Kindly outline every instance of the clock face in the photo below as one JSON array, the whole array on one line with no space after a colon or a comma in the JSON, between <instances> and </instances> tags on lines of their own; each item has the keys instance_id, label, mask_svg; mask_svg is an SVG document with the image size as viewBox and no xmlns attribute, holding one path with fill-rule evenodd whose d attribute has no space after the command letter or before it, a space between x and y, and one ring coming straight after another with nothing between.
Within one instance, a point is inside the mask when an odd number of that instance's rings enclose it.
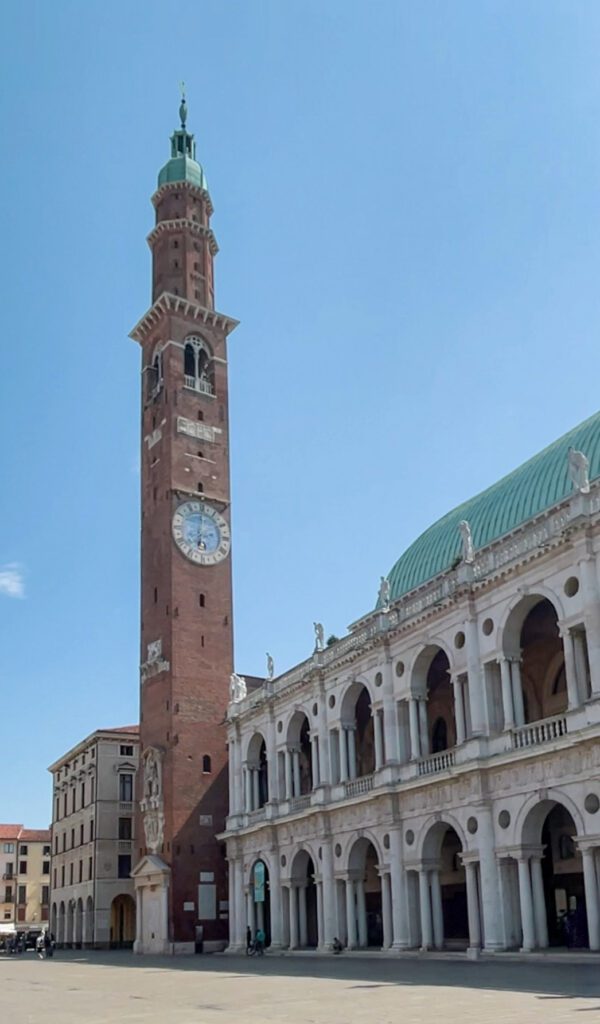
<instances>
[{"instance_id":1,"label":"clock face","mask_svg":"<svg viewBox=\"0 0 600 1024\"><path fill-rule=\"evenodd\" d=\"M172 531L175 542L184 555L193 562L202 565L213 565L226 558L230 550L230 533L228 524L222 516L209 505L198 501L188 501L179 505L172 518Z\"/></svg>"}]
</instances>

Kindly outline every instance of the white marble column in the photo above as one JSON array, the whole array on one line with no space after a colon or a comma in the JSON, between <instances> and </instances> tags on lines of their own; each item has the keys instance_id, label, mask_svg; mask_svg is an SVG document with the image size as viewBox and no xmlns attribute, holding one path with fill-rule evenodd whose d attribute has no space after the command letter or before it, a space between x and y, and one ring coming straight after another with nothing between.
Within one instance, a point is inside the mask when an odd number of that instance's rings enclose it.
<instances>
[{"instance_id":1,"label":"white marble column","mask_svg":"<svg viewBox=\"0 0 600 1024\"><path fill-rule=\"evenodd\" d=\"M328 728L326 702L324 693L320 693L319 702L319 775L320 785L328 784L331 780L330 747L330 738Z\"/></svg>"},{"instance_id":2,"label":"white marble column","mask_svg":"<svg viewBox=\"0 0 600 1024\"><path fill-rule=\"evenodd\" d=\"M590 552L579 563L580 567L584 605L584 615L590 670L592 698L600 696L600 596L597 573L597 563L594 555Z\"/></svg>"},{"instance_id":3,"label":"white marble column","mask_svg":"<svg viewBox=\"0 0 600 1024\"><path fill-rule=\"evenodd\" d=\"M589 848L582 851L585 894L590 950L600 950L600 913L598 884L595 861L595 852L593 848Z\"/></svg>"},{"instance_id":4,"label":"white marble column","mask_svg":"<svg viewBox=\"0 0 600 1024\"><path fill-rule=\"evenodd\" d=\"M326 948L331 948L333 940L337 933L336 906L336 884L334 875L331 839L325 839L322 848L322 870L323 892L323 943Z\"/></svg>"},{"instance_id":5,"label":"white marble column","mask_svg":"<svg viewBox=\"0 0 600 1024\"><path fill-rule=\"evenodd\" d=\"M317 911L317 946L320 948L324 948L325 944L324 937L324 920L323 897L323 885L322 881L316 881Z\"/></svg>"},{"instance_id":6,"label":"white marble column","mask_svg":"<svg viewBox=\"0 0 600 1024\"><path fill-rule=\"evenodd\" d=\"M390 833L390 856L391 872L390 877L391 885L393 932L393 944L395 949L405 949L409 947L407 905L406 876L403 863L402 848L402 837L399 829L392 829Z\"/></svg>"},{"instance_id":7,"label":"white marble column","mask_svg":"<svg viewBox=\"0 0 600 1024\"><path fill-rule=\"evenodd\" d=\"M347 731L348 751L348 770L349 778L352 779L356 778L357 770L356 739L356 730L355 726L350 726Z\"/></svg>"},{"instance_id":8,"label":"white marble column","mask_svg":"<svg viewBox=\"0 0 600 1024\"><path fill-rule=\"evenodd\" d=\"M428 757L430 752L429 743L429 735L427 713L427 700L423 697L419 702L418 706L419 712L420 738L421 753L423 757Z\"/></svg>"},{"instance_id":9,"label":"white marble column","mask_svg":"<svg viewBox=\"0 0 600 1024\"><path fill-rule=\"evenodd\" d=\"M319 745L319 739L316 733L311 733L310 741L311 743L311 781L313 790L320 784Z\"/></svg>"},{"instance_id":10,"label":"white marble column","mask_svg":"<svg viewBox=\"0 0 600 1024\"><path fill-rule=\"evenodd\" d=\"M357 920L358 918L358 945L362 948L366 948L368 939L367 934L367 920L366 909L365 888L363 878L356 881Z\"/></svg>"},{"instance_id":11,"label":"white marble column","mask_svg":"<svg viewBox=\"0 0 600 1024\"><path fill-rule=\"evenodd\" d=\"M255 908L255 903L254 903L252 887L250 885L246 890L246 916L247 926L251 928L252 937L254 937L256 929Z\"/></svg>"},{"instance_id":12,"label":"white marble column","mask_svg":"<svg viewBox=\"0 0 600 1024\"><path fill-rule=\"evenodd\" d=\"M548 948L548 938L547 917L545 901L541 862L541 858L533 856L530 861L530 867L532 886L532 891L536 937L536 945L540 948Z\"/></svg>"},{"instance_id":13,"label":"white marble column","mask_svg":"<svg viewBox=\"0 0 600 1024\"><path fill-rule=\"evenodd\" d=\"M270 870L269 875L270 912L271 928L271 949L281 948L283 942L282 931L282 891L281 884L279 855L276 849L274 853Z\"/></svg>"},{"instance_id":14,"label":"white marble column","mask_svg":"<svg viewBox=\"0 0 600 1024\"><path fill-rule=\"evenodd\" d=\"M529 862L527 857L519 857L518 862L518 872L521 918L522 936L522 951L529 952L535 948L535 929L533 904Z\"/></svg>"},{"instance_id":15,"label":"white marble column","mask_svg":"<svg viewBox=\"0 0 600 1024\"><path fill-rule=\"evenodd\" d=\"M228 812L230 815L235 813L235 773L234 768L237 758L237 743L234 739L230 739L229 743L228 756L229 769L228 774Z\"/></svg>"},{"instance_id":16,"label":"white marble column","mask_svg":"<svg viewBox=\"0 0 600 1024\"><path fill-rule=\"evenodd\" d=\"M384 746L386 763L396 763L399 759L398 717L393 685L393 671L391 659L387 658L384 668L383 728L384 732Z\"/></svg>"},{"instance_id":17,"label":"white marble column","mask_svg":"<svg viewBox=\"0 0 600 1024\"><path fill-rule=\"evenodd\" d=\"M259 770L255 767L251 769L252 781L253 806L253 810L258 810L260 806L260 787Z\"/></svg>"},{"instance_id":18,"label":"white marble column","mask_svg":"<svg viewBox=\"0 0 600 1024\"><path fill-rule=\"evenodd\" d=\"M563 643L563 647L565 663L565 670L568 700L568 710L576 709L580 703L579 691L577 683L573 637L571 631L565 627L560 629L560 633Z\"/></svg>"},{"instance_id":19,"label":"white marble column","mask_svg":"<svg viewBox=\"0 0 600 1024\"><path fill-rule=\"evenodd\" d=\"M268 722L266 743L267 763L267 786L268 790L267 797L268 802L274 802L279 799L278 787L276 746L275 731L275 722L273 716L271 715Z\"/></svg>"},{"instance_id":20,"label":"white marble column","mask_svg":"<svg viewBox=\"0 0 600 1024\"><path fill-rule=\"evenodd\" d=\"M493 818L490 808L481 806L477 812L478 824L477 843L479 852L480 916L483 932L482 938L485 949L490 951L504 949L506 945L502 922L503 918L500 888L500 869L496 854Z\"/></svg>"},{"instance_id":21,"label":"white marble column","mask_svg":"<svg viewBox=\"0 0 600 1024\"><path fill-rule=\"evenodd\" d=\"M245 785L245 811L249 814L253 809L252 800L253 796L251 771L247 764L244 769Z\"/></svg>"},{"instance_id":22,"label":"white marble column","mask_svg":"<svg viewBox=\"0 0 600 1024\"><path fill-rule=\"evenodd\" d=\"M409 716L410 738L410 754L411 760L418 760L421 756L421 749L418 710L418 703L416 698L410 696L409 701Z\"/></svg>"},{"instance_id":23,"label":"white marble column","mask_svg":"<svg viewBox=\"0 0 600 1024\"><path fill-rule=\"evenodd\" d=\"M346 906L346 923L347 943L348 949L353 949L357 946L356 923L356 917L354 881L351 877L345 880Z\"/></svg>"},{"instance_id":24,"label":"white marble column","mask_svg":"<svg viewBox=\"0 0 600 1024\"><path fill-rule=\"evenodd\" d=\"M476 616L471 616L465 623L466 646L467 656L468 695L472 734L479 735L486 731L484 708L484 689L483 672L480 657L479 639Z\"/></svg>"},{"instance_id":25,"label":"white marble column","mask_svg":"<svg viewBox=\"0 0 600 1024\"><path fill-rule=\"evenodd\" d=\"M392 899L390 874L384 871L381 876L382 919L383 929L383 948L386 949L392 946L394 937L393 932Z\"/></svg>"},{"instance_id":26,"label":"white marble column","mask_svg":"<svg viewBox=\"0 0 600 1024\"><path fill-rule=\"evenodd\" d=\"M586 635L584 629L576 629L572 633L576 674L578 693L580 701L587 699L589 695L589 686L587 662L586 651Z\"/></svg>"},{"instance_id":27,"label":"white marble column","mask_svg":"<svg viewBox=\"0 0 600 1024\"><path fill-rule=\"evenodd\" d=\"M293 793L292 756L292 752L287 746L284 752L285 758L285 799L289 801L292 797Z\"/></svg>"},{"instance_id":28,"label":"white marble column","mask_svg":"<svg viewBox=\"0 0 600 1024\"><path fill-rule=\"evenodd\" d=\"M430 876L431 884L431 899L432 911L433 933L433 940L435 948L439 950L443 948L444 942L444 929L441 890L439 869L432 869Z\"/></svg>"},{"instance_id":29,"label":"white marble column","mask_svg":"<svg viewBox=\"0 0 600 1024\"><path fill-rule=\"evenodd\" d=\"M293 796L298 798L301 794L300 767L300 752L298 748L294 748L292 752L293 780Z\"/></svg>"},{"instance_id":30,"label":"white marble column","mask_svg":"<svg viewBox=\"0 0 600 1024\"><path fill-rule=\"evenodd\" d=\"M420 868L418 873L419 881L420 914L421 922L421 945L422 949L426 950L431 948L433 944L431 906L428 876L428 871L424 868Z\"/></svg>"},{"instance_id":31,"label":"white marble column","mask_svg":"<svg viewBox=\"0 0 600 1024\"><path fill-rule=\"evenodd\" d=\"M525 724L525 717L520 658L515 658L510 661L513 700L515 715L516 725L521 726Z\"/></svg>"},{"instance_id":32,"label":"white marble column","mask_svg":"<svg viewBox=\"0 0 600 1024\"><path fill-rule=\"evenodd\" d=\"M469 935L469 948L474 950L481 948L481 932L479 902L478 884L477 879L477 868L475 862L467 862L465 865L467 900L468 921Z\"/></svg>"},{"instance_id":33,"label":"white marble column","mask_svg":"<svg viewBox=\"0 0 600 1024\"><path fill-rule=\"evenodd\" d=\"M347 781L348 777L348 735L346 727L342 725L339 730L340 748L340 781L343 782Z\"/></svg>"},{"instance_id":34,"label":"white marble column","mask_svg":"<svg viewBox=\"0 0 600 1024\"><path fill-rule=\"evenodd\" d=\"M305 948L308 944L307 906L307 887L305 883L297 887L299 919L299 942L301 947Z\"/></svg>"},{"instance_id":35,"label":"white marble column","mask_svg":"<svg viewBox=\"0 0 600 1024\"><path fill-rule=\"evenodd\" d=\"M503 656L498 659L501 672L502 697L504 724L504 729L512 729L515 724L514 708L512 691L511 670L509 660Z\"/></svg>"},{"instance_id":36,"label":"white marble column","mask_svg":"<svg viewBox=\"0 0 600 1024\"><path fill-rule=\"evenodd\" d=\"M293 883L290 883L289 890L289 922L290 948L294 949L298 948L298 889Z\"/></svg>"},{"instance_id":37,"label":"white marble column","mask_svg":"<svg viewBox=\"0 0 600 1024\"><path fill-rule=\"evenodd\" d=\"M374 737L375 745L375 770L380 769L383 765L383 738L382 715L380 709L374 709L373 712Z\"/></svg>"},{"instance_id":38,"label":"white marble column","mask_svg":"<svg viewBox=\"0 0 600 1024\"><path fill-rule=\"evenodd\" d=\"M465 715L464 708L463 685L461 677L457 675L452 675L452 683L454 694L455 717L456 733L456 738L457 746L465 742Z\"/></svg>"}]
</instances>

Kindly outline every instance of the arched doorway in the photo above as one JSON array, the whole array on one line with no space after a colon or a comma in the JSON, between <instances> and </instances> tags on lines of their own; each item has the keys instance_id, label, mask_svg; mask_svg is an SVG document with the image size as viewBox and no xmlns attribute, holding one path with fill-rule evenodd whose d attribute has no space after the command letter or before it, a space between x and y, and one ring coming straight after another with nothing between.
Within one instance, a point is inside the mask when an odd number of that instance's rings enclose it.
<instances>
[{"instance_id":1,"label":"arched doorway","mask_svg":"<svg viewBox=\"0 0 600 1024\"><path fill-rule=\"evenodd\" d=\"M467 898L466 872L462 862L463 845L454 827L444 822L437 822L429 831L424 842L422 855L424 864L432 866L422 871L420 908L422 945L427 946L430 937L435 948L464 949L469 945L469 924Z\"/></svg>"},{"instance_id":2,"label":"arched doorway","mask_svg":"<svg viewBox=\"0 0 600 1024\"><path fill-rule=\"evenodd\" d=\"M528 879L530 883L530 897L523 890L523 877L521 881L521 923L523 935L523 944L526 948L545 947L589 948L588 924L582 855L575 841L578 830L570 810L559 802L545 799L531 809L523 825L523 848L531 852L528 861ZM527 936L527 908L523 908L523 898L531 900L533 912L532 935Z\"/></svg>"},{"instance_id":3,"label":"arched doorway","mask_svg":"<svg viewBox=\"0 0 600 1024\"><path fill-rule=\"evenodd\" d=\"M342 781L372 774L376 767L374 728L371 697L365 685L355 680L350 686L343 697L341 713L340 756L340 777Z\"/></svg>"},{"instance_id":4,"label":"arched doorway","mask_svg":"<svg viewBox=\"0 0 600 1024\"><path fill-rule=\"evenodd\" d=\"M318 927L317 892L314 863L309 853L305 850L300 850L295 856L291 867L289 912L290 922L289 932L291 948L316 948L319 942Z\"/></svg>"},{"instance_id":5,"label":"arched doorway","mask_svg":"<svg viewBox=\"0 0 600 1024\"><path fill-rule=\"evenodd\" d=\"M251 773L250 788L250 802L249 811L257 810L263 807L269 800L268 781L268 770L266 744L264 738L261 733L257 732L253 736L248 746L247 761L247 770Z\"/></svg>"},{"instance_id":6,"label":"arched doorway","mask_svg":"<svg viewBox=\"0 0 600 1024\"><path fill-rule=\"evenodd\" d=\"M414 665L411 678L411 692L418 708L418 714L411 726L411 756L416 757L425 757L432 753L438 753L455 746L457 739L453 688L451 684L449 659L445 651L437 645L429 645L419 653ZM464 695L462 712L463 720L468 713L468 701ZM463 724L463 734L468 732L466 718Z\"/></svg>"},{"instance_id":7,"label":"arched doorway","mask_svg":"<svg viewBox=\"0 0 600 1024\"><path fill-rule=\"evenodd\" d=\"M318 780L313 780L313 768L309 721L307 715L302 711L296 711L290 721L287 733L287 746L286 787L288 797L297 797L309 794Z\"/></svg>"},{"instance_id":8,"label":"arched doorway","mask_svg":"<svg viewBox=\"0 0 600 1024\"><path fill-rule=\"evenodd\" d=\"M111 948L132 948L135 937L135 926L136 910L134 898L127 894L121 894L113 899L111 906L111 917L110 944Z\"/></svg>"},{"instance_id":9,"label":"arched doorway","mask_svg":"<svg viewBox=\"0 0 600 1024\"><path fill-rule=\"evenodd\" d=\"M250 875L250 918L247 923L253 940L259 928L265 933L265 945L269 946L271 942L270 884L268 865L262 860L257 860L253 866Z\"/></svg>"},{"instance_id":10,"label":"arched doorway","mask_svg":"<svg viewBox=\"0 0 600 1024\"><path fill-rule=\"evenodd\" d=\"M348 944L362 948L371 947L382 948L384 939L383 932L383 909L379 858L373 843L365 837L361 837L354 844L350 852L348 863L348 883L352 888L352 895L347 901L347 913L351 914L354 920L346 921Z\"/></svg>"},{"instance_id":11,"label":"arched doorway","mask_svg":"<svg viewBox=\"0 0 600 1024\"><path fill-rule=\"evenodd\" d=\"M90 946L93 945L94 939L94 908L92 896L88 896L86 901L85 916L84 941L86 946Z\"/></svg>"}]
</instances>

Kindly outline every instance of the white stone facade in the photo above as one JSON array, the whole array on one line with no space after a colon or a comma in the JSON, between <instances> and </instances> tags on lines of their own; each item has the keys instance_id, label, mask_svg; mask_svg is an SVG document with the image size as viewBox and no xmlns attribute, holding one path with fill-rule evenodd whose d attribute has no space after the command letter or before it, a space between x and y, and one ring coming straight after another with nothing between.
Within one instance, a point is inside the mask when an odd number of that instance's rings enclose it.
<instances>
[{"instance_id":1,"label":"white stone facade","mask_svg":"<svg viewBox=\"0 0 600 1024\"><path fill-rule=\"evenodd\" d=\"M60 947L87 948L132 947L135 937L135 887L130 874L135 858L135 789L139 758L139 733L136 726L96 731L48 768L53 776L52 858L51 869L51 929Z\"/></svg>"},{"instance_id":2,"label":"white stone facade","mask_svg":"<svg viewBox=\"0 0 600 1024\"><path fill-rule=\"evenodd\" d=\"M229 707L230 812L226 834L230 889L230 949L243 948L247 930L263 925L272 947L331 949L335 938L348 948L371 946L396 949L463 948L471 952L545 948L549 945L600 947L599 863L600 830L600 490L593 484L589 493L580 492L411 593L359 621L346 637ZM267 885L255 887L255 863L266 865Z\"/></svg>"}]
</instances>

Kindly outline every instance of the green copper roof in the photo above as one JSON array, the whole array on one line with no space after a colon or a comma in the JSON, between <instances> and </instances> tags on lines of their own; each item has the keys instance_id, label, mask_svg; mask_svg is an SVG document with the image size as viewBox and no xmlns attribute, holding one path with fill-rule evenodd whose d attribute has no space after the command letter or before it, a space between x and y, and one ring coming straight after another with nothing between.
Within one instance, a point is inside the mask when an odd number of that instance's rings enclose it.
<instances>
[{"instance_id":1,"label":"green copper roof","mask_svg":"<svg viewBox=\"0 0 600 1024\"><path fill-rule=\"evenodd\" d=\"M448 513L425 531L400 557L388 575L392 601L451 567L461 557L462 547L458 526L462 519L470 524L475 552L569 496L573 491L568 471L568 448L572 447L583 452L588 457L590 481L600 476L600 411L585 421L489 488Z\"/></svg>"},{"instance_id":2,"label":"green copper roof","mask_svg":"<svg viewBox=\"0 0 600 1024\"><path fill-rule=\"evenodd\" d=\"M179 111L181 126L171 137L171 157L159 172L158 181L158 188L167 183L188 182L204 190L208 190L206 178L202 167L196 160L196 147L193 135L186 130L187 106L183 95Z\"/></svg>"}]
</instances>

